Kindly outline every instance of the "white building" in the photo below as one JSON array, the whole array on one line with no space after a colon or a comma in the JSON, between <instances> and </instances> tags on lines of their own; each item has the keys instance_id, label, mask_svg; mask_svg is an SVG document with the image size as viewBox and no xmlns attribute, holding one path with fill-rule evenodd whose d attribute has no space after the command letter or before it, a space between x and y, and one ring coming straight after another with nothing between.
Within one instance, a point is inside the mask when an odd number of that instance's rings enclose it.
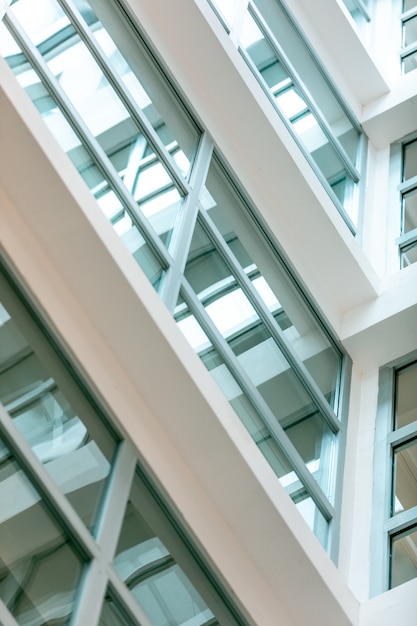
<instances>
[{"instance_id":1,"label":"white building","mask_svg":"<svg viewBox=\"0 0 417 626\"><path fill-rule=\"evenodd\" d=\"M417 0L112 0L2 0L0 28L0 440L0 622L2 626L60 624L75 626L215 626L417 626L417 47Z\"/></svg>"}]
</instances>

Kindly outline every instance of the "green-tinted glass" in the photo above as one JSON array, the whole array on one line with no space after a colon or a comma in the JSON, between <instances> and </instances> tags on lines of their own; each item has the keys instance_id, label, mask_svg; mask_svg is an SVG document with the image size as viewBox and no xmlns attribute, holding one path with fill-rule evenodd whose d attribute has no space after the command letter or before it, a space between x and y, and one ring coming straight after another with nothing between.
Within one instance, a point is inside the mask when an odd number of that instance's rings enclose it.
<instances>
[{"instance_id":1,"label":"green-tinted glass","mask_svg":"<svg viewBox=\"0 0 417 626\"><path fill-rule=\"evenodd\" d=\"M1 441L0 442L0 596L20 626L42 626L48 624L68 625L73 611L75 596L81 573L82 563L70 541L45 507L40 496Z\"/></svg>"},{"instance_id":2,"label":"green-tinted glass","mask_svg":"<svg viewBox=\"0 0 417 626\"><path fill-rule=\"evenodd\" d=\"M277 420L288 433L300 455L327 494L328 489L330 465L328 460L334 440L334 436L325 422L313 407L311 399L301 385L275 340L267 329L224 261L213 243L209 239L201 226L197 224L190 250L190 255L185 271L185 276L194 290L220 335L225 339L234 353L240 366L256 388Z\"/></svg>"},{"instance_id":3,"label":"green-tinted glass","mask_svg":"<svg viewBox=\"0 0 417 626\"><path fill-rule=\"evenodd\" d=\"M152 529L142 513L144 504L136 485L137 476L135 477L129 501L125 513L124 519L113 565L117 573L125 583L154 626L178 626L189 623L194 619L196 624L217 623L201 597L165 545Z\"/></svg>"},{"instance_id":4,"label":"green-tinted glass","mask_svg":"<svg viewBox=\"0 0 417 626\"><path fill-rule=\"evenodd\" d=\"M417 577L417 567L415 555L417 551L417 529L413 528L405 533L393 538L391 542L391 566L390 587L392 588Z\"/></svg>"},{"instance_id":5,"label":"green-tinted glass","mask_svg":"<svg viewBox=\"0 0 417 626\"><path fill-rule=\"evenodd\" d=\"M93 528L116 446L116 441L96 415L88 413L79 416L38 356L33 350L15 321L10 317L5 308L0 307L0 400L36 455L46 468L61 490L67 497L88 527Z\"/></svg>"},{"instance_id":6,"label":"green-tinted glass","mask_svg":"<svg viewBox=\"0 0 417 626\"><path fill-rule=\"evenodd\" d=\"M231 191L214 160L208 174L205 188L201 197L202 205L208 213L244 271L251 280L259 297L269 309L297 356L301 359L332 407L337 410L338 394L341 366L341 356L324 333L277 261L274 254L268 255L265 245L248 218L246 210ZM187 271L195 286L197 292L209 288L210 280L233 280L223 263L222 267L214 249L201 229L196 229L191 250ZM212 276L214 264L221 274ZM196 279L205 282L201 285L195 283ZM199 248L205 254L198 253Z\"/></svg>"},{"instance_id":7,"label":"green-tinted glass","mask_svg":"<svg viewBox=\"0 0 417 626\"><path fill-rule=\"evenodd\" d=\"M417 477L413 469L417 467L417 439L394 451L394 467L393 514L397 514L403 511L411 508L417 506Z\"/></svg>"},{"instance_id":8,"label":"green-tinted glass","mask_svg":"<svg viewBox=\"0 0 417 626\"><path fill-rule=\"evenodd\" d=\"M410 366L401 370L397 373L396 388L396 400L395 423L395 428L400 428L417 420L417 362Z\"/></svg>"}]
</instances>

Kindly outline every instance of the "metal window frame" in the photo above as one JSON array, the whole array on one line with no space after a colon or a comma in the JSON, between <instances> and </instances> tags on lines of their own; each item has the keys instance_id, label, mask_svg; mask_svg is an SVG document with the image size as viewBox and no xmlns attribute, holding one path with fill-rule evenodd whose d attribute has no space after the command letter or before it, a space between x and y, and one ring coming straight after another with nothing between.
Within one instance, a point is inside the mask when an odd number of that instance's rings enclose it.
<instances>
[{"instance_id":1,"label":"metal window frame","mask_svg":"<svg viewBox=\"0 0 417 626\"><path fill-rule=\"evenodd\" d=\"M393 467L392 460L395 449L402 444L417 437L417 420L410 424L398 430L394 428L394 418L396 395L396 379L398 372L412 365L417 362L417 350L381 368L379 374L379 384L376 420L374 458L374 472L373 509L371 532L371 568L370 591L371 598L391 588L391 575L390 558L391 542L395 536L408 531L417 529L417 506L392 516L393 484Z\"/></svg>"},{"instance_id":2,"label":"metal window frame","mask_svg":"<svg viewBox=\"0 0 417 626\"><path fill-rule=\"evenodd\" d=\"M181 183L185 197L183 209L170 251L166 250L158 236L145 219L135 224L160 261L166 272L159 293L172 313L175 307L180 288L184 288L183 273L194 228L199 212L211 234L215 232L199 209L199 196L205 182L210 165L213 161L220 167L231 190L243 205L247 218L256 231L257 235L268 248L272 263L276 263L286 276L291 284L342 360L336 396L340 399L334 410L343 418L339 421L304 365L293 352L269 311L262 305L244 271L235 267L220 234L215 238L232 267L232 271L238 271L239 279L259 309L261 316L271 328L274 339L283 349L295 371L296 375L328 424L333 433L338 433L339 446L337 469L332 478L333 483L341 478L342 466L345 408L348 395L346 389L349 379L350 362L326 321L319 315L317 303L313 301L293 268L255 209L248 202L218 155L212 155L213 143L206 132L201 134L197 153L192 164L189 180ZM44 67L44 73L53 98L57 98L60 109L76 133L95 164L104 174L105 181L121 200L125 211L134 213L136 202L124 187L119 175L99 146L97 141L85 127L82 120L74 113L72 105L61 91L49 69ZM303 478L304 483L309 485L308 491L327 521L332 520L333 536L337 536L338 529L336 520L340 517L340 498L336 495L339 510L334 509L320 489L296 451L292 451L292 458L298 458L299 473ZM168 88L175 89L153 53L138 31L138 27L121 0L115 2L115 10L138 37ZM36 49L29 49L37 72L39 63L45 65ZM288 437L284 434L285 440L279 432L276 436L281 448L289 443ZM16 25L9 19L26 48L28 43ZM331 553L334 558L337 553L338 541L332 540ZM69 0L58 0L62 6L70 7ZM191 120L191 115L180 97L180 101ZM109 82L114 83L113 76L108 74ZM337 493L333 485L329 490ZM167 150L157 144L158 149ZM150 134L155 132L151 127ZM96 54L101 54L94 48ZM102 63L106 62L100 57Z\"/></svg>"},{"instance_id":3,"label":"metal window frame","mask_svg":"<svg viewBox=\"0 0 417 626\"><path fill-rule=\"evenodd\" d=\"M340 142L333 134L326 120L319 109L315 104L314 100L293 67L290 61L275 38L256 6L250 1L248 5L248 10L267 41L274 51L278 59L283 65L314 116L319 126L355 184L360 181L360 174L356 168L351 162ZM239 46L238 51L259 83L267 97L282 120L323 186L326 190L344 221L353 235L356 235L357 229L331 187L323 173L294 129L290 119L285 116L273 95L271 90L262 77L257 67L244 49ZM327 76L321 68L312 53L310 53L329 86L330 90L336 98L359 136L362 131L358 131L358 121L352 122L352 114L346 112L346 107L342 105L342 99L336 93L335 88L330 86ZM296 34L300 36L303 42L307 45L305 40L294 23ZM283 2L279 2L283 7Z\"/></svg>"},{"instance_id":4,"label":"metal window frame","mask_svg":"<svg viewBox=\"0 0 417 626\"><path fill-rule=\"evenodd\" d=\"M145 512L152 520L151 527L158 535L162 530L162 538L169 546L175 560L190 579L193 585L198 580L197 590L205 600L208 595L227 626L239 626L248 624L240 609L220 582L210 560L202 556L195 537L179 523L180 516L162 487L153 477L133 445L128 439L120 437L98 513L94 534L91 534L73 507L38 459L4 407L0 403L0 436L20 467L39 493L51 516L69 539L83 567L80 583L75 593L75 605L71 620L71 626L94 625L98 623L104 598L109 589L122 610L136 626L152 626L148 618L113 568L112 564L133 480L140 480L142 500L150 510ZM58 377L61 382L65 376L69 380L65 390L72 389L71 402L77 395L81 398L77 405L90 405L91 398L94 406L89 406L90 412L100 407L100 401L91 396L84 397L85 384L78 386L77 366L69 361L58 339L52 336L46 320L41 321L40 314L30 298L28 290L13 275L11 270L0 257L0 295L8 310L12 310L12 316L23 327L31 345L35 345L36 353L40 354L48 369L59 370ZM5 626L16 626L16 622L0 599L0 618ZM101 421L104 416L100 413L94 417ZM113 427L116 433L117 421L115 417Z\"/></svg>"}]
</instances>

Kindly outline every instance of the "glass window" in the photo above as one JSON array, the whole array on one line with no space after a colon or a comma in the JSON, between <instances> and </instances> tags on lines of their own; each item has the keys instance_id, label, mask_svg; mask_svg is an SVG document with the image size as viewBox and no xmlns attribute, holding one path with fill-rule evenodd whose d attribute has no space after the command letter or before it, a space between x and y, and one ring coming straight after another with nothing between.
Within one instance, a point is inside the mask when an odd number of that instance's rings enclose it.
<instances>
[{"instance_id":1,"label":"glass window","mask_svg":"<svg viewBox=\"0 0 417 626\"><path fill-rule=\"evenodd\" d=\"M352 195L347 189L355 184L360 175L356 170L360 134L358 128L347 114L329 82L303 37L280 3L267 0L255 0L254 4L250 3L240 35L239 44L251 66L255 67L262 82L266 84L279 110L300 142L331 187L337 183L337 198L341 200L346 214L353 224L357 224L357 208L352 203ZM346 189L342 189L342 180Z\"/></svg>"},{"instance_id":2,"label":"glass window","mask_svg":"<svg viewBox=\"0 0 417 626\"><path fill-rule=\"evenodd\" d=\"M209 623L215 625L217 622L201 597L162 540L144 517L143 504L136 478L135 478L124 518L113 566L154 626L179 626L191 623L198 625Z\"/></svg>"},{"instance_id":3,"label":"glass window","mask_svg":"<svg viewBox=\"0 0 417 626\"><path fill-rule=\"evenodd\" d=\"M1 547L0 566L0 597L20 626L40 626L53 623L69 624L73 610L76 592L81 576L82 562L70 540L42 502L41 497L4 444L0 439L0 543Z\"/></svg>"},{"instance_id":4,"label":"glass window","mask_svg":"<svg viewBox=\"0 0 417 626\"><path fill-rule=\"evenodd\" d=\"M402 211L400 248L401 266L405 267L417 261L417 140L415 139L402 145L402 176L403 182L400 188L401 192Z\"/></svg>"},{"instance_id":5,"label":"glass window","mask_svg":"<svg viewBox=\"0 0 417 626\"><path fill-rule=\"evenodd\" d=\"M39 356L32 348L13 317L2 306L3 320L0 326L0 400L18 428L60 489L67 497L87 526L93 529L116 447L116 442L103 423L94 415L86 411L80 416Z\"/></svg>"},{"instance_id":6,"label":"glass window","mask_svg":"<svg viewBox=\"0 0 417 626\"><path fill-rule=\"evenodd\" d=\"M377 441L382 440L382 435L388 438L388 444L375 450L376 476L385 482L377 489L386 489L385 519L380 519L381 542L375 544L379 549L379 554L375 554L375 568L379 576L381 571L381 560L385 564L382 570L384 574L380 579L381 587L374 589L378 592L397 586L417 576L417 387L417 360L405 366L382 368L380 376L380 405L377 420ZM378 494L376 511L381 512L381 500ZM389 450L389 457L387 460L385 450Z\"/></svg>"},{"instance_id":7,"label":"glass window","mask_svg":"<svg viewBox=\"0 0 417 626\"><path fill-rule=\"evenodd\" d=\"M414 530L408 531L397 536L393 537L391 544L391 576L390 587L393 588L412 579L417 577L417 526Z\"/></svg>"}]
</instances>

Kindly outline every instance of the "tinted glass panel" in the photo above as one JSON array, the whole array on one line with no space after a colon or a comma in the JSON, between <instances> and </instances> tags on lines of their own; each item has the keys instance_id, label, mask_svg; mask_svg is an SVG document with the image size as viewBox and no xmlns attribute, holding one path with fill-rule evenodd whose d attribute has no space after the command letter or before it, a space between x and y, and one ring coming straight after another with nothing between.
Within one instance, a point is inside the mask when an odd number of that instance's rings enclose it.
<instances>
[{"instance_id":1,"label":"tinted glass panel","mask_svg":"<svg viewBox=\"0 0 417 626\"><path fill-rule=\"evenodd\" d=\"M407 446L395 451L394 454L394 493L393 512L396 514L415 506L417 506L417 439L413 442L409 442Z\"/></svg>"},{"instance_id":2,"label":"tinted glass panel","mask_svg":"<svg viewBox=\"0 0 417 626\"><path fill-rule=\"evenodd\" d=\"M397 375L396 390L396 410L395 427L400 428L417 420L417 363L411 366L399 371Z\"/></svg>"},{"instance_id":3,"label":"tinted glass panel","mask_svg":"<svg viewBox=\"0 0 417 626\"><path fill-rule=\"evenodd\" d=\"M395 587L416 577L417 577L417 530L413 529L407 533L394 538L391 544L391 587Z\"/></svg>"},{"instance_id":4,"label":"tinted glass panel","mask_svg":"<svg viewBox=\"0 0 417 626\"><path fill-rule=\"evenodd\" d=\"M43 626L47 624L69 624L74 605L74 598L81 574L82 564L71 543L42 502L40 496L0 439L0 544L1 548L0 563L0 596L19 624L23 626Z\"/></svg>"},{"instance_id":5,"label":"tinted glass panel","mask_svg":"<svg viewBox=\"0 0 417 626\"><path fill-rule=\"evenodd\" d=\"M215 625L217 622L199 594L162 541L145 520L142 514L143 502L135 487L134 483L126 511L113 565L119 576L125 583L154 626L176 626L192 624L198 626L208 623Z\"/></svg>"},{"instance_id":6,"label":"tinted glass panel","mask_svg":"<svg viewBox=\"0 0 417 626\"><path fill-rule=\"evenodd\" d=\"M82 418L72 406L63 392L26 339L14 319L10 317L6 309L2 306L0 321L0 400L36 455L46 468L61 490L68 498L88 527L93 528L107 477L110 471L112 458L116 448L116 442L96 415L84 413Z\"/></svg>"}]
</instances>

